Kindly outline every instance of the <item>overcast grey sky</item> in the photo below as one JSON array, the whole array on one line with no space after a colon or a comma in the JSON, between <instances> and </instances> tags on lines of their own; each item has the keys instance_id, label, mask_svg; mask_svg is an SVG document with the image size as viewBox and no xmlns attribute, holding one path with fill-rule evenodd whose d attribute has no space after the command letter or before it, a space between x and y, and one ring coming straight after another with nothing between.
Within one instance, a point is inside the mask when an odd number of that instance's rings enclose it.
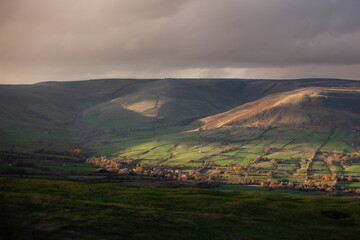
<instances>
[{"instance_id":1,"label":"overcast grey sky","mask_svg":"<svg viewBox=\"0 0 360 240\"><path fill-rule=\"evenodd\" d=\"M123 78L184 77L286 78L315 77L330 77L360 79L360 0L354 0L0 0L0 83L30 83L42 81L60 81L115 77Z\"/></svg>"}]
</instances>

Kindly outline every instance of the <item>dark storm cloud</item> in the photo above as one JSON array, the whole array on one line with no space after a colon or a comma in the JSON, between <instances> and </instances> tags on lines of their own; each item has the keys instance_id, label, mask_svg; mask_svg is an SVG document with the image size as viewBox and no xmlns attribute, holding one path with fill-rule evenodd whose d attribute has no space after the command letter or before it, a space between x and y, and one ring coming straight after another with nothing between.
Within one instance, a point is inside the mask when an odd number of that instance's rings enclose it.
<instances>
[{"instance_id":1,"label":"dark storm cloud","mask_svg":"<svg viewBox=\"0 0 360 240\"><path fill-rule=\"evenodd\" d=\"M192 77L196 76L229 77L302 77L300 73L304 71L315 76L321 76L319 72L334 69L340 70L336 77L359 77L360 51L360 1L356 0L193 0L186 1L170 0L40 0L0 0L0 66L1 82L29 82L49 80L67 80L79 78L106 77L151 77L155 76ZM254 72L261 72L264 76L257 76Z\"/></svg>"}]
</instances>

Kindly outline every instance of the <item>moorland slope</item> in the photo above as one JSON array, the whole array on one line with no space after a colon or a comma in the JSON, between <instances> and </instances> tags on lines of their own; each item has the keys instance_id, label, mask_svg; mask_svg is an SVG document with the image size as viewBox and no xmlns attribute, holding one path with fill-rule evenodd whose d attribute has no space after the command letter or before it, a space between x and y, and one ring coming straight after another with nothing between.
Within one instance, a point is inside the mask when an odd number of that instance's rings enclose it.
<instances>
[{"instance_id":1,"label":"moorland slope","mask_svg":"<svg viewBox=\"0 0 360 240\"><path fill-rule=\"evenodd\" d=\"M307 87L288 92L284 92L268 95L258 100L247 103L228 111L203 119L205 123L204 128L210 128L234 125L239 126L254 127L289 126L313 126L328 127L351 128L358 128L360 125L360 88L336 88L314 87Z\"/></svg>"}]
</instances>

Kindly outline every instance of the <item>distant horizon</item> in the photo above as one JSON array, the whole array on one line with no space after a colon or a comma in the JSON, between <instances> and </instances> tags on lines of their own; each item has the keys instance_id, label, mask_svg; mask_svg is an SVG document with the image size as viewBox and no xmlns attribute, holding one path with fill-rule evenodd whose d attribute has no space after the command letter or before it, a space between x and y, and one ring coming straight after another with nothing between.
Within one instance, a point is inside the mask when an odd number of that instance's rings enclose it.
<instances>
[{"instance_id":1,"label":"distant horizon","mask_svg":"<svg viewBox=\"0 0 360 240\"><path fill-rule=\"evenodd\" d=\"M261 80L268 81L266 80L273 81L286 81L307 80L332 80L337 81L335 80L346 81L360 81L360 77L359 79L336 78L311 77L301 78L282 78L284 79L276 78L190 78L192 77L186 78L182 78L170 77L168 78L101 78L85 79L75 80L53 81L43 81L31 83L0 83L0 87L2 84L3 86L8 85L34 85L44 83L61 83L82 82L90 81L109 80L250 80L257 81Z\"/></svg>"}]
</instances>

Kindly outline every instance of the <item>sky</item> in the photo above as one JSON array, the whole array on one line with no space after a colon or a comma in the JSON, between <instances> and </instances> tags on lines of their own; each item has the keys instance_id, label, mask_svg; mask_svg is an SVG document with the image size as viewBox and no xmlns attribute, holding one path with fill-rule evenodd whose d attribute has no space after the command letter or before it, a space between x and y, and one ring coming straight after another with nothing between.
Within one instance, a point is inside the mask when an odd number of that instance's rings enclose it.
<instances>
[{"instance_id":1,"label":"sky","mask_svg":"<svg viewBox=\"0 0 360 240\"><path fill-rule=\"evenodd\" d=\"M354 79L360 80L360 0L355 0L0 0L0 84L25 84L46 81L67 81L101 78L272 78L278 79L291 78L324 77Z\"/></svg>"}]
</instances>

